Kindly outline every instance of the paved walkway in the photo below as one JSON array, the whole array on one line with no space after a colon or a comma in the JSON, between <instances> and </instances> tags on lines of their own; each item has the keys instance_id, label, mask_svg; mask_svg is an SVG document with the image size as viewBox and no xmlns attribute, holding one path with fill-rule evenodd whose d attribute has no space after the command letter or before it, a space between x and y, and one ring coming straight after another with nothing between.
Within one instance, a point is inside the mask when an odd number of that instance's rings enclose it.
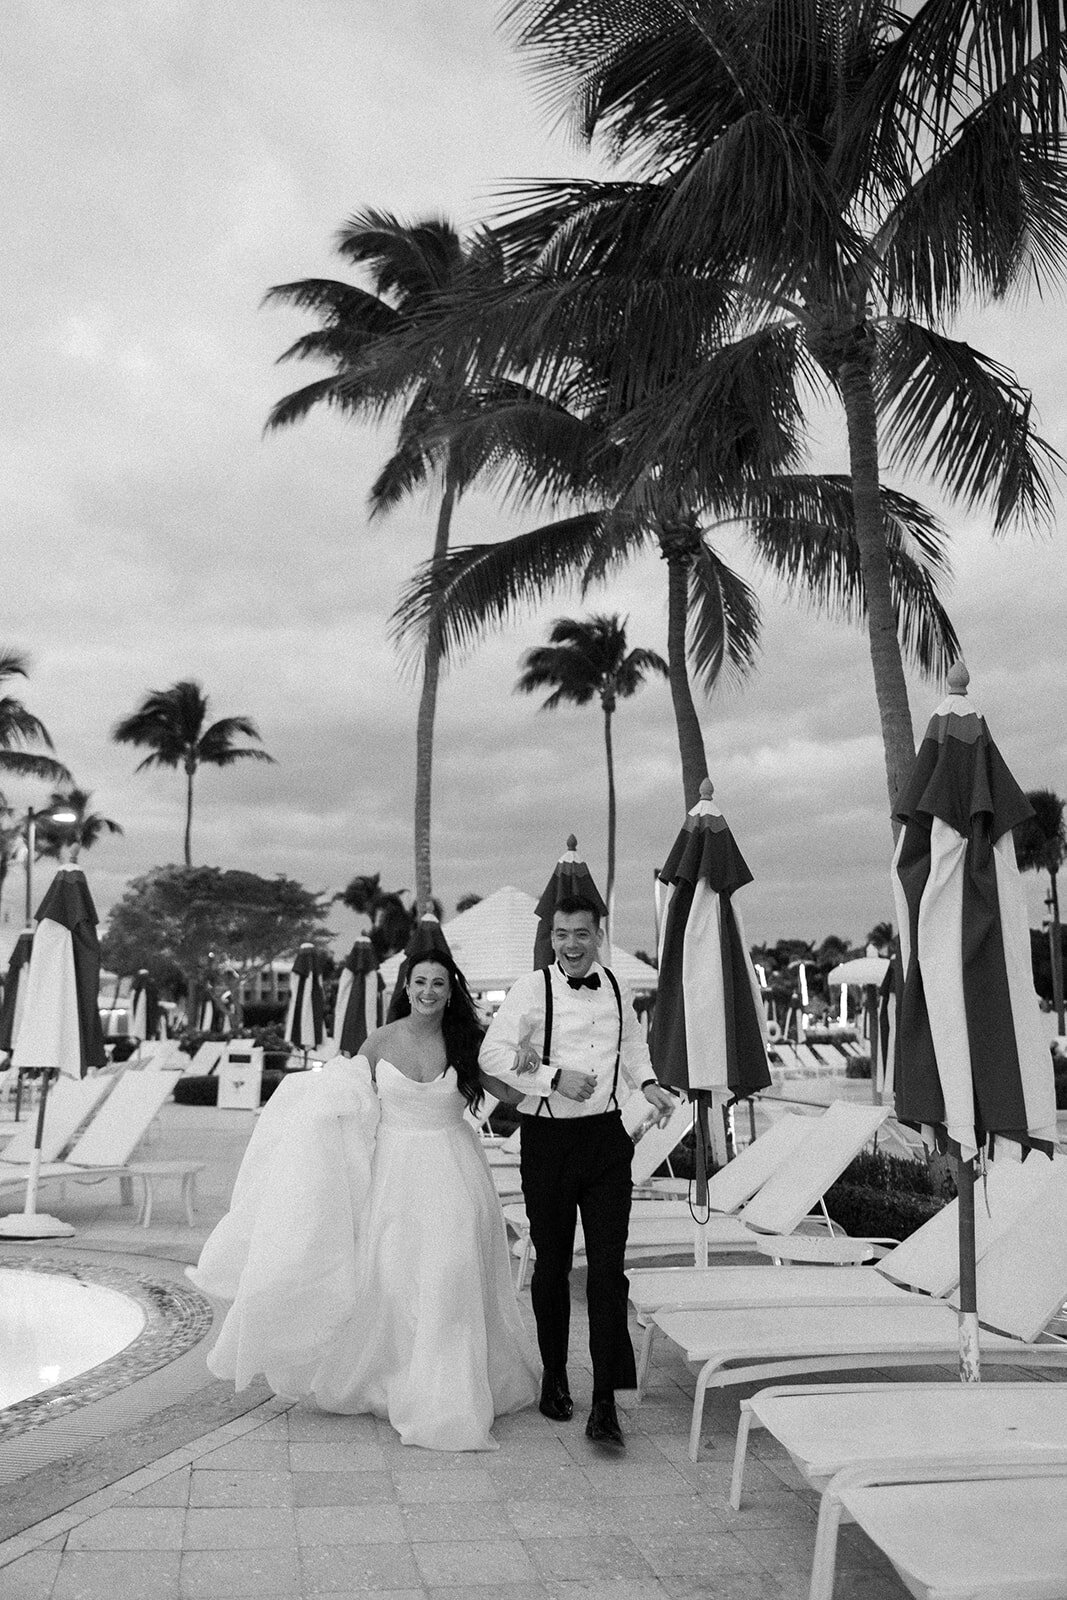
<instances>
[{"instance_id":1,"label":"paved walkway","mask_svg":"<svg viewBox=\"0 0 1067 1600\"><path fill-rule=\"evenodd\" d=\"M326 1416L252 1392L236 1399L202 1365L207 1341L160 1378L167 1407L151 1418L151 1379L109 1402L107 1445L42 1469L40 1513L0 1546L0 1600L228 1600L232 1597L378 1596L401 1600L635 1600L716 1596L724 1600L803 1600L808 1591L816 1504L778 1447L757 1435L742 1511L734 1513L725 1501L737 1415L737 1394L709 1396L702 1460L693 1466L686 1452L692 1376L664 1340L645 1402L624 1416L629 1448L621 1459L603 1455L583 1437L589 1368L577 1359L570 1370L578 1408L571 1424L552 1424L533 1411L497 1422L495 1453L445 1455L403 1447L389 1426L375 1419ZM154 1155L200 1155L208 1162L197 1229L186 1227L176 1197L164 1193L153 1229L145 1234L97 1191L51 1206L79 1229L63 1250L178 1276L223 1208L252 1119L243 1114L168 1106ZM846 1529L840 1549L837 1600L898 1600L907 1592L862 1535ZM574 1350L584 1351L586 1320L575 1314ZM576 1273L576 1313L584 1285Z\"/></svg>"}]
</instances>

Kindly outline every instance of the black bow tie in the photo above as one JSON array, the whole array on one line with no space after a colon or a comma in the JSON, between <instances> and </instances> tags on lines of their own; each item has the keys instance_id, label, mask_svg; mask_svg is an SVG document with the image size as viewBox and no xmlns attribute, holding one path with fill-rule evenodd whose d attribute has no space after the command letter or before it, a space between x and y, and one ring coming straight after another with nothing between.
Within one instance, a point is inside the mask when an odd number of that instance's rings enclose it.
<instances>
[{"instance_id":1,"label":"black bow tie","mask_svg":"<svg viewBox=\"0 0 1067 1600\"><path fill-rule=\"evenodd\" d=\"M598 973L591 973L583 978L576 978L565 975L570 988L576 990L585 988L596 991L600 986L600 979Z\"/></svg>"}]
</instances>

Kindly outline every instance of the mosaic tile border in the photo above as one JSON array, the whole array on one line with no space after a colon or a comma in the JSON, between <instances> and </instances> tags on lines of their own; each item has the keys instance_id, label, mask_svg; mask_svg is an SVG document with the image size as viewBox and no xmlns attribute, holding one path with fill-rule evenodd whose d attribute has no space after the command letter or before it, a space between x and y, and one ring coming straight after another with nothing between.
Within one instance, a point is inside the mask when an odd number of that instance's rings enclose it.
<instances>
[{"instance_id":1,"label":"mosaic tile border","mask_svg":"<svg viewBox=\"0 0 1067 1600\"><path fill-rule=\"evenodd\" d=\"M125 1388L178 1358L203 1338L213 1325L214 1312L210 1302L191 1285L132 1272L118 1267L92 1265L53 1254L29 1257L13 1252L0 1252L0 1266L46 1274L67 1276L81 1282L115 1290L134 1300L145 1313L145 1327L127 1347L86 1372L0 1410L0 1441L6 1441Z\"/></svg>"}]
</instances>

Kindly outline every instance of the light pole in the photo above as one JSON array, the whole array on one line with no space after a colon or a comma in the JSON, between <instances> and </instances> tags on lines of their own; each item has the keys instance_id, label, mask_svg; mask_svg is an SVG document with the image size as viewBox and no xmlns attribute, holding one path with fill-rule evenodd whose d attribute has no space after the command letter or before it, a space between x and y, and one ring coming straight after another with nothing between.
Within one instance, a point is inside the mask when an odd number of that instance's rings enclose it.
<instances>
[{"instance_id":1,"label":"light pole","mask_svg":"<svg viewBox=\"0 0 1067 1600\"><path fill-rule=\"evenodd\" d=\"M32 928L34 911L33 902L33 869L36 851L37 822L43 820L63 825L75 824L79 821L77 812L68 805L59 805L38 810L30 806L25 819L27 852L25 871L25 927Z\"/></svg>"}]
</instances>

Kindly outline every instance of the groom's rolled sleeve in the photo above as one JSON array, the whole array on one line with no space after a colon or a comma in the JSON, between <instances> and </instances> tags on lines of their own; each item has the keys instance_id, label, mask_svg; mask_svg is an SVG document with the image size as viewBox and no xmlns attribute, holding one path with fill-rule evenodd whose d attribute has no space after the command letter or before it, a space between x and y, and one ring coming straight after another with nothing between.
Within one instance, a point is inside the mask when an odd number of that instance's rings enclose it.
<instances>
[{"instance_id":1,"label":"groom's rolled sleeve","mask_svg":"<svg viewBox=\"0 0 1067 1600\"><path fill-rule=\"evenodd\" d=\"M622 1010L622 1027L620 1065L623 1075L635 1090L657 1081L644 1032L633 1005L632 995L626 983L619 979Z\"/></svg>"},{"instance_id":2,"label":"groom's rolled sleeve","mask_svg":"<svg viewBox=\"0 0 1067 1600\"><path fill-rule=\"evenodd\" d=\"M542 1097L550 1094L554 1069L549 1065L542 1064L535 1073L516 1073L514 1066L522 1019L535 1020L541 1025L536 1032L543 1038L543 975L539 972L519 979L510 991L490 1022L479 1053L479 1066L485 1074L497 1078L515 1089L525 1097Z\"/></svg>"}]
</instances>

